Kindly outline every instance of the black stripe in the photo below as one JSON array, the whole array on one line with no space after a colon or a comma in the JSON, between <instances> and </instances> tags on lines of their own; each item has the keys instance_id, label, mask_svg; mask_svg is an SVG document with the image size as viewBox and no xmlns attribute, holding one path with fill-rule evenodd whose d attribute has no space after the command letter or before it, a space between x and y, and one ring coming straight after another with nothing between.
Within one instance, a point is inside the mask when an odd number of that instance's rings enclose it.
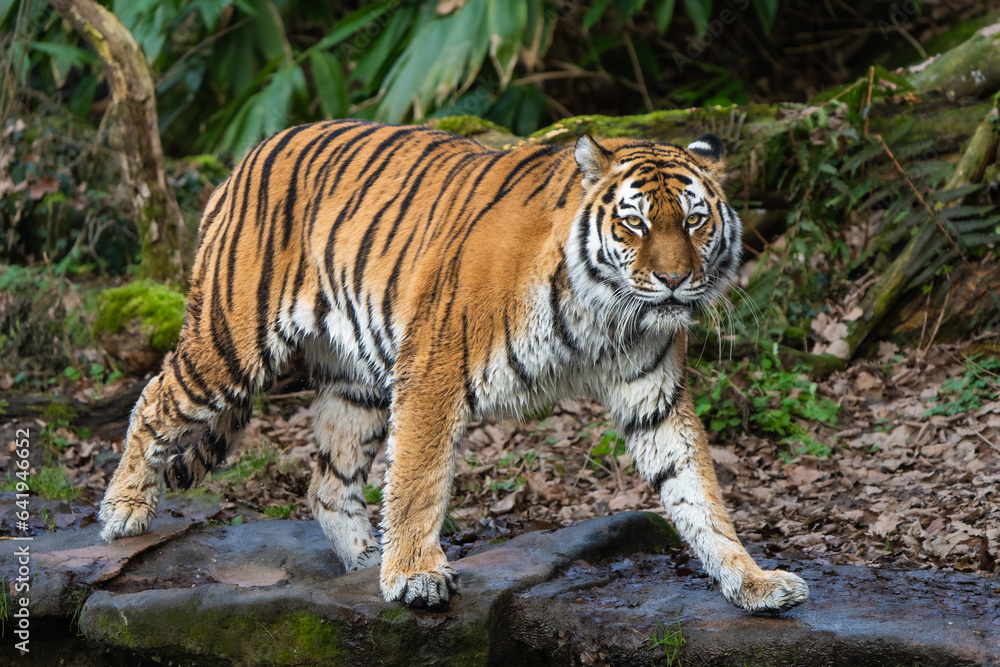
<instances>
[{"instance_id":1,"label":"black stripe","mask_svg":"<svg viewBox=\"0 0 1000 667\"><path fill-rule=\"evenodd\" d=\"M578 168L574 168L571 172L569 177L556 203L556 208L561 209L565 207L567 203L567 198L571 190L582 178L582 173Z\"/></svg>"},{"instance_id":2,"label":"black stripe","mask_svg":"<svg viewBox=\"0 0 1000 667\"><path fill-rule=\"evenodd\" d=\"M189 388L182 372L181 364L186 355L178 353L173 355L170 362L172 368L177 379L177 384L192 403L205 407L213 407L214 403L209 396L203 396L196 393ZM195 384L201 384L203 389L204 385L199 378L191 377Z\"/></svg>"},{"instance_id":3,"label":"black stripe","mask_svg":"<svg viewBox=\"0 0 1000 667\"><path fill-rule=\"evenodd\" d=\"M504 317L505 341L508 364L512 369L520 381L526 388L530 388L534 384L528 373L526 368L523 363L517 356L516 352L513 347L513 342L509 322L509 316L505 310Z\"/></svg>"},{"instance_id":4,"label":"black stripe","mask_svg":"<svg viewBox=\"0 0 1000 667\"><path fill-rule=\"evenodd\" d=\"M672 333L662 348L652 360L650 363L640 368L636 374L626 380L626 382L633 382L642 378L657 369L672 348L676 334ZM675 402L672 398L672 403Z\"/></svg>"},{"instance_id":5,"label":"black stripe","mask_svg":"<svg viewBox=\"0 0 1000 667\"><path fill-rule=\"evenodd\" d=\"M553 326L557 339L570 351L578 354L582 352L574 339L562 310L561 301L561 293L557 285L560 277L566 273L565 261L561 260L556 270L550 277L550 296L549 301L552 314Z\"/></svg>"},{"instance_id":6,"label":"black stripe","mask_svg":"<svg viewBox=\"0 0 1000 667\"><path fill-rule=\"evenodd\" d=\"M529 195L522 204L522 206L526 206L533 198L546 188L553 177L557 172L561 166L566 153L564 150L559 156L556 161L551 167L546 177Z\"/></svg>"},{"instance_id":7,"label":"black stripe","mask_svg":"<svg viewBox=\"0 0 1000 667\"><path fill-rule=\"evenodd\" d=\"M472 382L470 369L468 335L468 318L467 309L463 310L462 323L463 363L463 372L466 400L470 414L475 414L478 409L478 399Z\"/></svg>"},{"instance_id":8,"label":"black stripe","mask_svg":"<svg viewBox=\"0 0 1000 667\"><path fill-rule=\"evenodd\" d=\"M320 132L304 146L300 149L293 168L290 180L287 186L287 195L285 199L282 245L283 249L287 248L290 241L294 223L294 210L297 202L299 175L303 163L312 149L325 139L331 140ZM319 125L328 127L329 123Z\"/></svg>"},{"instance_id":9,"label":"black stripe","mask_svg":"<svg viewBox=\"0 0 1000 667\"><path fill-rule=\"evenodd\" d=\"M662 469L652 478L651 483L653 490L660 494L663 485L667 482L677 477L678 471L674 463L672 461L667 468Z\"/></svg>"},{"instance_id":10,"label":"black stripe","mask_svg":"<svg viewBox=\"0 0 1000 667\"><path fill-rule=\"evenodd\" d=\"M647 431L652 430L660 426L670 415L672 411L672 402L666 402L663 407L659 407L652 412L644 415L635 415L622 425L622 430L625 434L630 436L642 431ZM660 393L660 400L665 399L661 388ZM673 396L677 396L676 388Z\"/></svg>"},{"instance_id":11,"label":"black stripe","mask_svg":"<svg viewBox=\"0 0 1000 667\"><path fill-rule=\"evenodd\" d=\"M390 397L386 394L381 394L377 395L367 394L360 395L349 391L335 393L334 395L353 406L369 410L387 410L390 406Z\"/></svg>"},{"instance_id":12,"label":"black stripe","mask_svg":"<svg viewBox=\"0 0 1000 667\"><path fill-rule=\"evenodd\" d=\"M249 166L249 172L243 182L243 197L240 207L240 212L234 228L230 235L228 225L232 220L231 216L227 222L227 226L220 239L220 244L217 250L215 280L217 284L221 279L220 272L225 238L229 239L229 253L227 265L226 303L228 308L232 308L233 300L234 277L237 251L250 200L250 190L254 175L256 172L255 165L267 141L259 143L253 152L241 161L240 169L234 182L234 188L238 188L245 169ZM234 204L237 197L234 192Z\"/></svg>"}]
</instances>

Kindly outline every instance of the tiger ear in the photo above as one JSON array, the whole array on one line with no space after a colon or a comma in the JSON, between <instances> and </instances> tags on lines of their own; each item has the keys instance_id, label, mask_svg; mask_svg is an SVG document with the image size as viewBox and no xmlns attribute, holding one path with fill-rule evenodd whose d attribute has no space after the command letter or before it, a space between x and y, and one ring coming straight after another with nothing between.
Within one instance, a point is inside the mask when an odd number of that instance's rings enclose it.
<instances>
[{"instance_id":1,"label":"tiger ear","mask_svg":"<svg viewBox=\"0 0 1000 667\"><path fill-rule=\"evenodd\" d=\"M718 136L710 133L704 133L687 146L687 150L697 156L701 164L716 178L721 178L725 172L725 150L723 142Z\"/></svg>"},{"instance_id":2,"label":"tiger ear","mask_svg":"<svg viewBox=\"0 0 1000 667\"><path fill-rule=\"evenodd\" d=\"M596 184L607 172L610 168L612 163L612 153L604 148L590 135L582 135L577 140L574 153L575 159L584 176L584 180L590 185Z\"/></svg>"}]
</instances>

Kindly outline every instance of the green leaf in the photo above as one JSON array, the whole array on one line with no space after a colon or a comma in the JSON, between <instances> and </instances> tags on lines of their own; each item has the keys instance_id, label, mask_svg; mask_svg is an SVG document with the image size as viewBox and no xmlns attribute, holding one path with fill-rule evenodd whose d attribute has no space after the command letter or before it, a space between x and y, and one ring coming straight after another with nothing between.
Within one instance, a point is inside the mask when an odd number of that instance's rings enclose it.
<instances>
[{"instance_id":1,"label":"green leaf","mask_svg":"<svg viewBox=\"0 0 1000 667\"><path fill-rule=\"evenodd\" d=\"M706 31L711 13L712 5L712 0L684 0L685 8L689 16L695 24L696 30L699 35L703 35Z\"/></svg>"},{"instance_id":2,"label":"green leaf","mask_svg":"<svg viewBox=\"0 0 1000 667\"><path fill-rule=\"evenodd\" d=\"M61 87L70 69L75 66L84 70L87 66L96 64L101 61L96 55L84 49L66 44L51 42L41 42L33 41L28 43L29 49L33 51L51 56L53 64L56 70L57 85Z\"/></svg>"},{"instance_id":3,"label":"green leaf","mask_svg":"<svg viewBox=\"0 0 1000 667\"><path fill-rule=\"evenodd\" d=\"M424 117L433 105L439 104L461 87L471 85L480 69L490 44L486 21L489 0L470 0L461 9L445 17L437 16L432 4L422 13L416 34L388 73L384 85L385 93L379 104L376 117L386 122L401 122L409 116L416 119Z\"/></svg>"},{"instance_id":4,"label":"green leaf","mask_svg":"<svg viewBox=\"0 0 1000 667\"><path fill-rule=\"evenodd\" d=\"M346 81L340 64L333 55L325 51L313 51L310 56L313 78L316 84L317 96L324 114L329 118L340 118L347 115L348 107L348 95Z\"/></svg>"},{"instance_id":5,"label":"green leaf","mask_svg":"<svg viewBox=\"0 0 1000 667\"><path fill-rule=\"evenodd\" d=\"M332 30L305 53L315 50L325 50L335 46L358 31L370 22L375 21L392 8L398 5L398 0L382 0L354 11L349 14L335 24Z\"/></svg>"},{"instance_id":6,"label":"green leaf","mask_svg":"<svg viewBox=\"0 0 1000 667\"><path fill-rule=\"evenodd\" d=\"M17 0L0 0L0 26L7 26L8 22L8 15L10 14L12 7L16 5L20 6L20 2Z\"/></svg>"},{"instance_id":7,"label":"green leaf","mask_svg":"<svg viewBox=\"0 0 1000 667\"><path fill-rule=\"evenodd\" d=\"M360 82L366 95L373 93L378 87L384 78L385 73L391 65L392 57L402 50L406 35L410 28L416 11L414 7L404 7L398 13L394 14L374 42L357 61L350 75L351 80Z\"/></svg>"},{"instance_id":8,"label":"green leaf","mask_svg":"<svg viewBox=\"0 0 1000 667\"><path fill-rule=\"evenodd\" d=\"M769 35L773 26L776 16L779 4L779 0L755 0L754 3L757 14L765 33Z\"/></svg>"},{"instance_id":9,"label":"green leaf","mask_svg":"<svg viewBox=\"0 0 1000 667\"><path fill-rule=\"evenodd\" d=\"M233 121L227 128L220 141L219 152L224 155L232 152L238 159L259 141L285 127L296 80L302 73L300 67L285 67L274 74L270 82L260 92L253 95L240 108Z\"/></svg>"},{"instance_id":10,"label":"green leaf","mask_svg":"<svg viewBox=\"0 0 1000 667\"><path fill-rule=\"evenodd\" d=\"M600 19L611 4L612 0L596 0L593 6L585 14L582 23L584 30L588 30L594 26Z\"/></svg>"},{"instance_id":11,"label":"green leaf","mask_svg":"<svg viewBox=\"0 0 1000 667\"><path fill-rule=\"evenodd\" d=\"M277 8L271 0L250 0L250 4L254 7L257 15L251 22L254 41L261 51L269 61L282 56L288 56L291 52L291 47L286 36L283 22Z\"/></svg>"},{"instance_id":12,"label":"green leaf","mask_svg":"<svg viewBox=\"0 0 1000 667\"><path fill-rule=\"evenodd\" d=\"M676 0L657 0L654 14L660 34L664 34L669 27L675 10Z\"/></svg>"},{"instance_id":13,"label":"green leaf","mask_svg":"<svg viewBox=\"0 0 1000 667\"><path fill-rule=\"evenodd\" d=\"M498 69L501 76L500 88L504 89L512 77L518 54L521 47L521 37L527 24L528 10L526 0L489 0L487 16L490 44L490 53L494 60L494 66Z\"/></svg>"},{"instance_id":14,"label":"green leaf","mask_svg":"<svg viewBox=\"0 0 1000 667\"><path fill-rule=\"evenodd\" d=\"M203 22L209 32L214 32L218 23L218 19L223 9L230 4L229 0L196 0L192 5L200 14Z\"/></svg>"}]
</instances>

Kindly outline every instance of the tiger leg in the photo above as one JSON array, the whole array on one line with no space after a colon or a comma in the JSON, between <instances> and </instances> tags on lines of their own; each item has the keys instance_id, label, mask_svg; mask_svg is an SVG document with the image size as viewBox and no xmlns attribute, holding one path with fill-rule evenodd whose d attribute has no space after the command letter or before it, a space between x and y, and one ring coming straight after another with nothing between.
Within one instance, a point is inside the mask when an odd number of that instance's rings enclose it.
<instances>
[{"instance_id":1,"label":"tiger leg","mask_svg":"<svg viewBox=\"0 0 1000 667\"><path fill-rule=\"evenodd\" d=\"M780 613L802 603L808 596L808 586L799 576L783 570L763 571L741 545L724 506L710 454L706 432L696 413L689 390L685 388L680 392L674 405L668 407L669 415L660 423L650 415L633 418L629 446L638 470L654 486L675 526L700 559L710 576L720 584L723 595L734 605L755 613Z\"/></svg>"},{"instance_id":2,"label":"tiger leg","mask_svg":"<svg viewBox=\"0 0 1000 667\"><path fill-rule=\"evenodd\" d=\"M450 595L458 591L458 575L448 563L440 544L440 532L450 497L457 444L463 432L467 410L463 389L432 372L425 372L423 378L410 377L402 389L398 388L393 407L392 428L387 445L388 466L384 491L382 528L383 532L383 551L380 585L383 596L387 601L401 600L409 606L439 608L447 604Z\"/></svg>"},{"instance_id":3,"label":"tiger leg","mask_svg":"<svg viewBox=\"0 0 1000 667\"><path fill-rule=\"evenodd\" d=\"M99 516L104 526L100 536L107 541L146 533L156 511L169 455L178 438L195 427L213 419L225 408L216 398L192 387L191 375L197 372L188 355L193 351L182 339L172 363L148 383L132 412L125 442L125 450L102 501Z\"/></svg>"},{"instance_id":4,"label":"tiger leg","mask_svg":"<svg viewBox=\"0 0 1000 667\"><path fill-rule=\"evenodd\" d=\"M381 559L380 547L373 536L364 495L364 486L374 458L385 439L389 414L378 398L359 390L338 391L328 386L317 395L314 433L319 451L318 462L309 487L309 498L312 511L330 542L335 553L348 571L377 566Z\"/></svg>"},{"instance_id":5,"label":"tiger leg","mask_svg":"<svg viewBox=\"0 0 1000 667\"><path fill-rule=\"evenodd\" d=\"M216 413L209 421L203 437L196 446L190 448L183 452L171 455L167 462L165 473L166 486L172 490L188 489L199 485L207 474L223 463L238 445L251 415L250 405L248 401L234 407Z\"/></svg>"}]
</instances>

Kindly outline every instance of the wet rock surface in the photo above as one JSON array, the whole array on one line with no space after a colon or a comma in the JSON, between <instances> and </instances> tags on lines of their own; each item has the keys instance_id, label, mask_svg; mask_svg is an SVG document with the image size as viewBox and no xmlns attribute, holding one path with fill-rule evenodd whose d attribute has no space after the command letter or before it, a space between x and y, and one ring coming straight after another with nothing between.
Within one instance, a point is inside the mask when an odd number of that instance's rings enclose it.
<instances>
[{"instance_id":1,"label":"wet rock surface","mask_svg":"<svg viewBox=\"0 0 1000 667\"><path fill-rule=\"evenodd\" d=\"M461 576L462 591L445 613L418 611L380 600L375 569L343 575L317 523L275 520L209 529L194 528L188 518L158 519L156 532L106 546L97 539L97 526L37 537L33 544L39 589L32 607L37 652L22 657L11 652L11 641L0 647L0 664L51 665L69 655L92 665L476 665L666 664L664 646L649 639L681 630L684 665L1000 665L1000 579L926 571L886 571L787 562L780 564L808 580L811 600L782 618L753 617L728 605L678 543L668 523L651 513L632 512L581 522L559 530L533 532L475 551L454 564ZM76 611L87 646L69 632L69 619ZM10 570L9 553L3 553L0 566ZM84 586L90 596L78 608ZM61 641L66 650L52 653Z\"/></svg>"}]
</instances>

